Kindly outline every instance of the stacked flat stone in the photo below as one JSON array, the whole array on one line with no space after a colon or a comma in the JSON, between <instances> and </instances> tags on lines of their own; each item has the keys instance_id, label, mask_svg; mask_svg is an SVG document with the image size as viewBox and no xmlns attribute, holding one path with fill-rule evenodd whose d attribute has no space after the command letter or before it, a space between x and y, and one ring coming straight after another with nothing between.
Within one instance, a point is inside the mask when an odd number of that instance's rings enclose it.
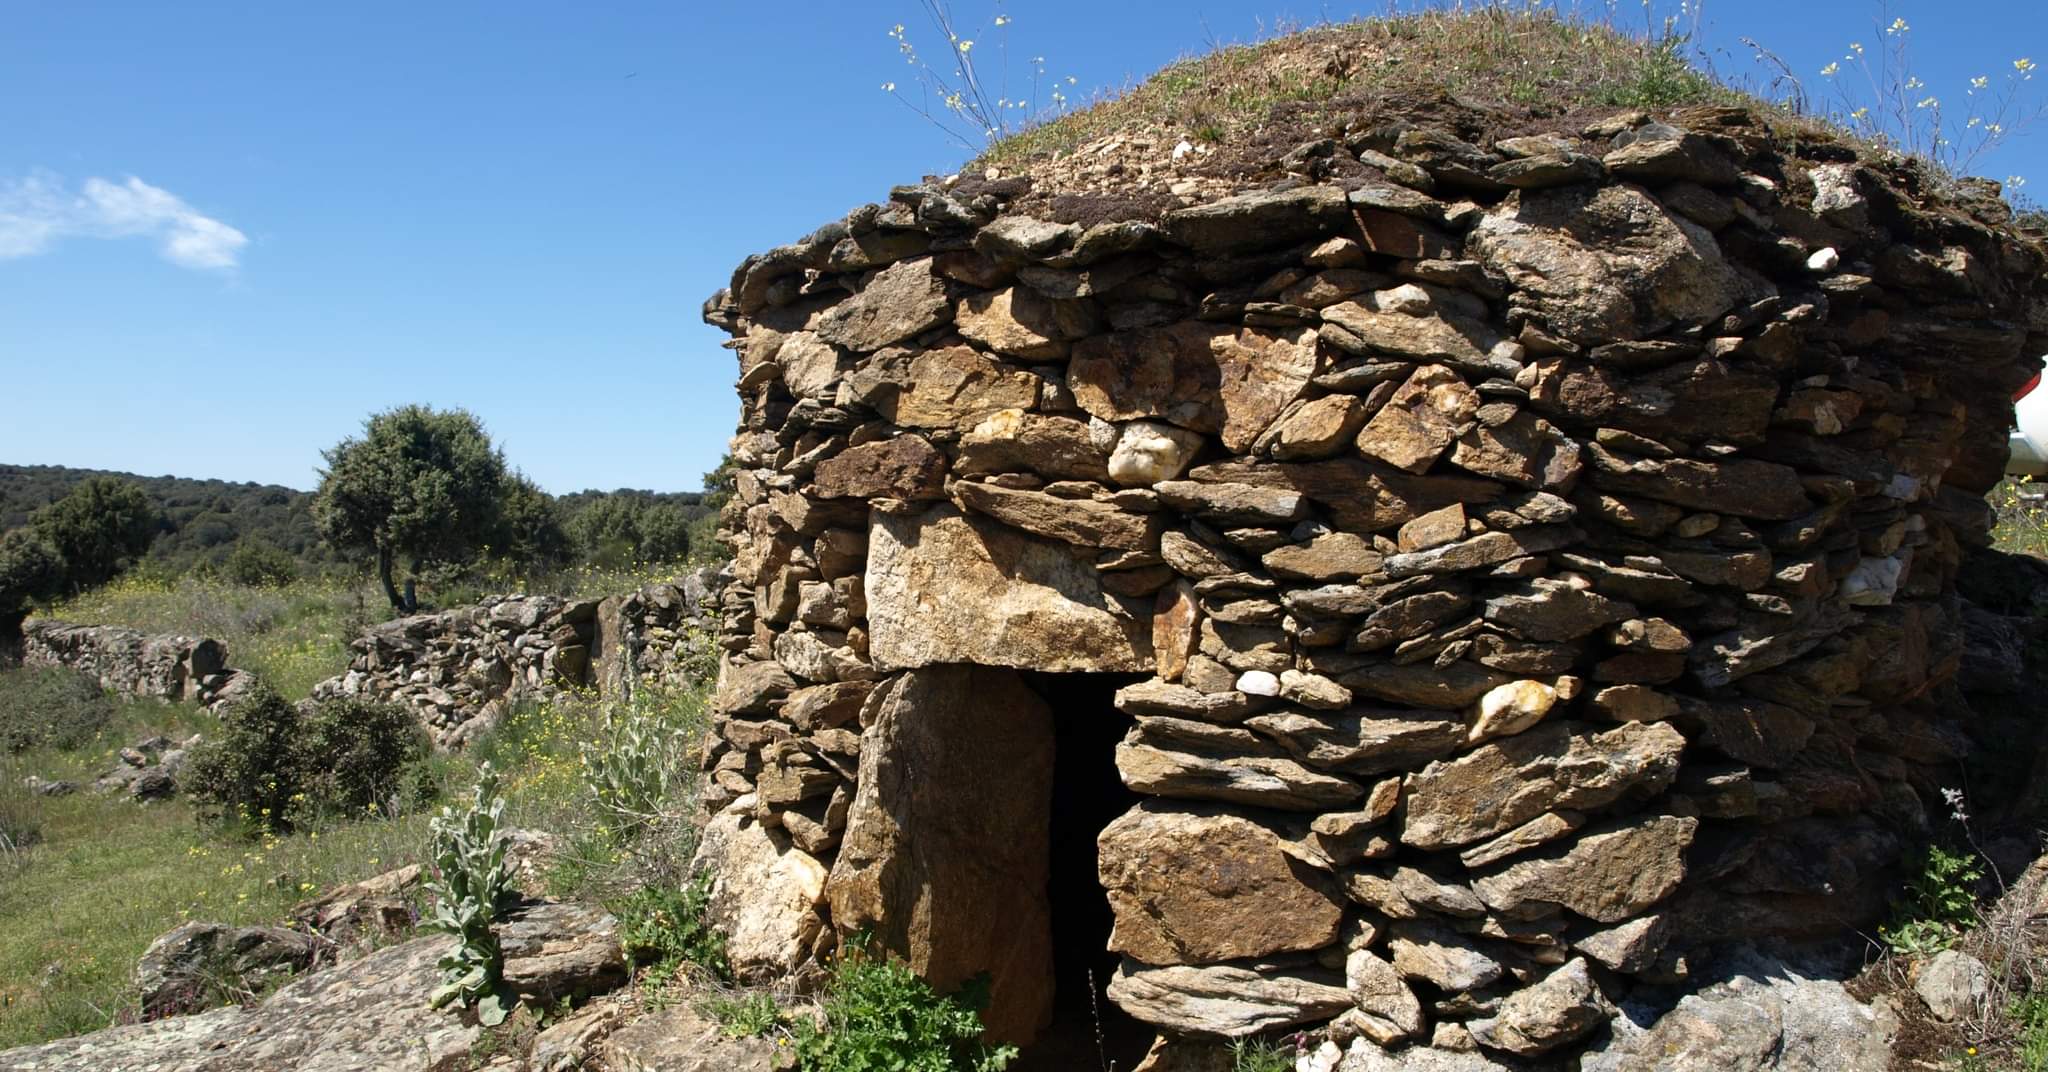
<instances>
[{"instance_id":1,"label":"stacked flat stone","mask_svg":"<svg viewBox=\"0 0 2048 1072\"><path fill-rule=\"evenodd\" d=\"M545 596L495 596L472 606L448 611L408 616L372 626L350 643L355 654L345 673L316 684L313 697L358 696L411 707L441 747L458 747L500 717L510 698L581 684L588 678L598 602Z\"/></svg>"},{"instance_id":2,"label":"stacked flat stone","mask_svg":"<svg viewBox=\"0 0 2048 1072\"><path fill-rule=\"evenodd\" d=\"M748 259L704 311L739 353L739 477L721 532L737 550L705 800L722 845L753 831L747 848L717 856L740 966L787 972L855 926L914 936L897 948L922 969L975 957L887 914L947 910L873 887L890 842L860 823L908 822L914 791L885 755L908 695L975 707L961 732L1001 734L1003 685L945 686L956 665L1151 675L1115 693L1133 726L1115 754L1125 784L1149 798L1101 833L1100 871L1124 964L1108 996L1169 1036L1214 1037L1313 1026L1359 1068L1381 1048L1427 1045L1511 1058L1566 1054L1600 1026L1634 980L1683 981L1686 949L1725 939L1844 933L1884 909L1884 869L1923 832L1961 738L1949 689L1961 647L1952 582L1964 549L1985 544L2014 388L2048 346L2044 259L1987 196L1933 205L1911 177L1822 145L1803 158L1746 111L1703 109L1475 145L1430 126L1380 125L1303 147L1284 181L1145 219L1068 224L1005 211L1029 184L975 179L903 188L800 241ZM961 844L898 848L921 865Z\"/></svg>"},{"instance_id":3,"label":"stacked flat stone","mask_svg":"<svg viewBox=\"0 0 2048 1072\"><path fill-rule=\"evenodd\" d=\"M694 688L717 629L718 600L730 587L731 575L723 568L702 567L674 582L654 584L600 601L541 596L491 596L470 607L405 617L371 626L350 643L353 654L346 672L315 684L314 699L354 695L413 709L441 747L459 748L496 721L513 699L574 688L622 696L641 683L667 688ZM92 676L105 688L140 696L218 707L256 687L253 673L227 667L227 647L217 640L34 618L24 623L23 662L32 665L68 667Z\"/></svg>"},{"instance_id":4,"label":"stacked flat stone","mask_svg":"<svg viewBox=\"0 0 2048 1072\"><path fill-rule=\"evenodd\" d=\"M715 649L718 601L732 579L727 571L703 566L674 583L653 584L602 602L598 611L598 634L594 650L594 683L605 696L630 692L630 683L645 683L669 689L688 689L702 686L703 666Z\"/></svg>"},{"instance_id":5,"label":"stacked flat stone","mask_svg":"<svg viewBox=\"0 0 2048 1072\"><path fill-rule=\"evenodd\" d=\"M31 618L23 624L22 662L28 666L68 667L95 679L103 688L129 695L175 702L189 701L211 707L250 686L253 680L247 673L227 667L227 646L215 639L168 634L149 634L125 627L80 625L53 619Z\"/></svg>"},{"instance_id":6,"label":"stacked flat stone","mask_svg":"<svg viewBox=\"0 0 2048 1072\"><path fill-rule=\"evenodd\" d=\"M603 601L542 596L491 596L470 607L406 617L372 626L350 644L355 654L346 672L315 685L314 697L361 696L412 707L441 747L459 748L501 718L510 702L523 696L546 696L563 689L594 689L602 695L623 695L625 680L685 688L699 646L707 645L715 622L710 594L723 589L729 577L708 567L693 572L676 583L653 584Z\"/></svg>"}]
</instances>

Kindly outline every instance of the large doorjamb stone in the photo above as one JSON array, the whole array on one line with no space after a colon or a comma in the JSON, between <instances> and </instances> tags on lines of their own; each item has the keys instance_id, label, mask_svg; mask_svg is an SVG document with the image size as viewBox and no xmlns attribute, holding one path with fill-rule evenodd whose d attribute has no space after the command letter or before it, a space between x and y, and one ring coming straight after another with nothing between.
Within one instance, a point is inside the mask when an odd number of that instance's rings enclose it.
<instances>
[{"instance_id":1,"label":"large doorjamb stone","mask_svg":"<svg viewBox=\"0 0 2048 1072\"><path fill-rule=\"evenodd\" d=\"M948 664L910 671L886 686L861 743L858 785L842 846L825 888L834 925L844 939L866 931L877 950L895 954L943 993L983 971L991 973L991 1004L982 1016L991 1038L1025 1044L1050 1022L1054 987L1050 911L1046 890L1055 735L1051 709L1012 669Z\"/></svg>"}]
</instances>

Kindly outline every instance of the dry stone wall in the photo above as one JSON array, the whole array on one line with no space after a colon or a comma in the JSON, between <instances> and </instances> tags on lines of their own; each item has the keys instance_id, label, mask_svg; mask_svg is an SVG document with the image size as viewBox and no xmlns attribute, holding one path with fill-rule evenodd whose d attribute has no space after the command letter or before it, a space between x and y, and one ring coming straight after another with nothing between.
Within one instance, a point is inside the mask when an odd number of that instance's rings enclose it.
<instances>
[{"instance_id":1,"label":"dry stone wall","mask_svg":"<svg viewBox=\"0 0 2048 1072\"><path fill-rule=\"evenodd\" d=\"M506 700L517 695L583 683L588 673L598 602L543 596L503 596L456 610L404 617L370 627L350 645L355 654L347 672L317 684L313 697L364 696L413 708L440 745L460 745L502 717Z\"/></svg>"},{"instance_id":2,"label":"dry stone wall","mask_svg":"<svg viewBox=\"0 0 2048 1072\"><path fill-rule=\"evenodd\" d=\"M228 648L216 639L152 634L122 627L81 625L37 617L23 623L22 662L32 666L69 667L95 678L103 688L135 696L212 706L248 687L253 680L247 672L228 668Z\"/></svg>"},{"instance_id":3,"label":"dry stone wall","mask_svg":"<svg viewBox=\"0 0 2048 1072\"><path fill-rule=\"evenodd\" d=\"M721 596L732 578L720 568L703 567L671 583L654 584L604 600L572 600L549 596L493 596L471 607L401 618L372 626L350 643L354 654L346 672L316 684L313 697L357 696L404 705L416 712L439 746L460 748L502 717L510 700L566 688L592 689L604 695L624 695L640 684L689 689L703 680L711 657ZM95 677L103 687L135 695L218 707L255 686L252 672L227 667L228 647L216 640L34 618L24 622L22 660L29 665L70 667Z\"/></svg>"},{"instance_id":4,"label":"dry stone wall","mask_svg":"<svg viewBox=\"0 0 2048 1072\"><path fill-rule=\"evenodd\" d=\"M1001 802L1043 796L1045 706L1012 670L1145 675L1113 693L1131 728L1114 754L1123 782L1146 799L1099 834L1099 876L1123 962L1108 998L1169 1037L1236 1036L1300 1024L1322 1029L1347 1067L1375 1067L1379 1049L1434 1045L1507 1059L1565 1055L1594 1035L1635 981L1683 982L1689 950L1722 940L1842 933L1883 911L1886 869L1925 830L1962 739L1952 684L1962 648L1953 580L1966 550L1985 544L2013 390L2048 344L2041 250L2013 235L1995 198L1937 200L1915 177L1823 144L1802 155L1747 112L1705 109L1477 143L1425 125L1382 124L1299 147L1263 184L1132 220L1109 201L1032 197L1029 181L971 178L903 188L798 242L748 259L704 309L739 355L738 488L721 530L736 548L714 734L705 747L713 905L744 973L796 972L839 936L865 928L942 984L990 969L1001 1035L1026 1039L1049 1015L1037 868L1047 842Z\"/></svg>"},{"instance_id":5,"label":"dry stone wall","mask_svg":"<svg viewBox=\"0 0 2048 1072\"><path fill-rule=\"evenodd\" d=\"M725 578L715 569L701 569L672 584L657 584L603 600L574 600L548 596L496 596L466 608L397 619L373 626L350 644L355 654L346 672L315 686L314 697L342 695L365 696L410 706L442 747L460 747L497 722L512 699L567 688L593 688L607 695L622 694L642 680L668 686L687 686L709 640L715 617L709 594L723 589Z\"/></svg>"}]
</instances>

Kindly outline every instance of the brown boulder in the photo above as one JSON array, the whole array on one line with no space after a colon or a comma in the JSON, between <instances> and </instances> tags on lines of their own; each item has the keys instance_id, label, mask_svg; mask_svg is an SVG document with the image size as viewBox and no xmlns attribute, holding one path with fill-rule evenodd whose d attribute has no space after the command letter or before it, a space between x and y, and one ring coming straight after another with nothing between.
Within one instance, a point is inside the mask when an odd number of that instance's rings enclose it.
<instances>
[{"instance_id":1,"label":"brown boulder","mask_svg":"<svg viewBox=\"0 0 2048 1072\"><path fill-rule=\"evenodd\" d=\"M727 957L741 979L761 980L784 977L806 964L825 942L825 922L819 910L824 901L827 871L819 861L794 846L784 833L767 828L752 817L751 797L713 817L703 830L690 873L710 875L711 885L705 916L725 935Z\"/></svg>"},{"instance_id":2,"label":"brown boulder","mask_svg":"<svg viewBox=\"0 0 2048 1072\"><path fill-rule=\"evenodd\" d=\"M1589 809L1604 806L1630 793L1651 794L1671 784L1686 739L1665 723L1628 723L1603 733L1589 733L1583 724L1553 723L1482 746L1454 760L1433 763L1409 777L1404 794L1405 814L1402 842L1429 851L1468 844L1495 835L1555 809Z\"/></svg>"},{"instance_id":3,"label":"brown boulder","mask_svg":"<svg viewBox=\"0 0 2048 1072\"><path fill-rule=\"evenodd\" d=\"M1358 435L1356 444L1362 453L1417 475L1426 471L1453 441L1479 408L1479 396L1455 373L1440 365L1426 365L1416 370L1393 394Z\"/></svg>"},{"instance_id":4,"label":"brown boulder","mask_svg":"<svg viewBox=\"0 0 2048 1072\"><path fill-rule=\"evenodd\" d=\"M1547 1053L1604 1025L1614 1010L1591 977L1586 960L1577 957L1534 984L1515 992L1502 1002L1496 1015L1472 1023L1471 1032L1480 1045L1521 1056L1535 1056Z\"/></svg>"},{"instance_id":5,"label":"brown boulder","mask_svg":"<svg viewBox=\"0 0 2048 1072\"><path fill-rule=\"evenodd\" d=\"M1488 599L1483 607L1486 621L1504 627L1525 638L1545 642L1577 639L1616 622L1636 616L1634 605L1609 599L1591 590L1548 578L1538 578L1515 590Z\"/></svg>"},{"instance_id":6,"label":"brown boulder","mask_svg":"<svg viewBox=\"0 0 2048 1072\"><path fill-rule=\"evenodd\" d=\"M1431 475L1419 476L1355 458L1338 458L1315 462L1272 464L1234 460L1199 466L1188 475L1193 481L1211 483L1238 483L1295 491L1325 509L1336 526L1345 531L1366 534L1395 529L1418 516L1453 503L1485 503L1499 497L1504 489L1499 483L1466 476Z\"/></svg>"},{"instance_id":7,"label":"brown boulder","mask_svg":"<svg viewBox=\"0 0 2048 1072\"><path fill-rule=\"evenodd\" d=\"M1355 396L1338 394L1311 401L1280 420L1270 432L1272 457L1281 460L1307 460L1332 456L1340 452L1365 423L1368 412L1363 401Z\"/></svg>"},{"instance_id":8,"label":"brown boulder","mask_svg":"<svg viewBox=\"0 0 2048 1072\"><path fill-rule=\"evenodd\" d=\"M1584 917L1605 923L1618 923L1643 911L1674 891L1686 875L1685 851L1692 841L1699 820L1690 817L1656 816L1629 820L1582 834L1573 842L1511 864L1497 874L1474 880L1474 889L1490 908L1509 915L1561 906Z\"/></svg>"},{"instance_id":9,"label":"brown boulder","mask_svg":"<svg viewBox=\"0 0 2048 1072\"><path fill-rule=\"evenodd\" d=\"M929 257L898 262L868 278L858 293L834 306L817 319L817 336L827 343L857 352L872 352L946 322L953 316L953 306L946 296L944 280L934 271Z\"/></svg>"},{"instance_id":10,"label":"brown boulder","mask_svg":"<svg viewBox=\"0 0 2048 1072\"><path fill-rule=\"evenodd\" d=\"M1451 754L1464 744L1467 731L1464 719L1454 713L1395 709L1353 708L1342 712L1314 714L1289 710L1255 716L1245 724L1280 742L1305 762L1319 768L1355 774L1370 774L1403 769Z\"/></svg>"},{"instance_id":11,"label":"brown boulder","mask_svg":"<svg viewBox=\"0 0 2048 1072\"><path fill-rule=\"evenodd\" d=\"M1467 246L1490 271L1506 277L1517 291L1517 300L1533 307L1554 334L1585 345L1647 338L1677 323L1704 321L1729 310L1747 295L1747 287L1723 254L1711 233L1668 210L1637 186L1588 184L1514 193L1479 221Z\"/></svg>"},{"instance_id":12,"label":"brown boulder","mask_svg":"<svg viewBox=\"0 0 2048 1072\"><path fill-rule=\"evenodd\" d=\"M1687 459L1626 459L1596 446L1588 448L1595 465L1591 481L1602 490L1672 503L1690 509L1770 520L1789 520L1807 513L1815 505L1808 499L1797 470L1776 463L1753 460L1710 462Z\"/></svg>"},{"instance_id":13,"label":"brown boulder","mask_svg":"<svg viewBox=\"0 0 2048 1072\"><path fill-rule=\"evenodd\" d=\"M1090 499L1065 499L1042 492L1006 488L986 483L958 482L952 488L955 504L1029 533L1085 548L1145 551L1157 546L1163 521L1160 516L1129 513L1112 504Z\"/></svg>"},{"instance_id":14,"label":"brown boulder","mask_svg":"<svg viewBox=\"0 0 2048 1072\"><path fill-rule=\"evenodd\" d=\"M1243 453L1304 390L1318 366L1314 333L1306 329L1289 335L1260 328L1238 328L1198 322L1185 322L1161 328L1093 337L1075 345L1068 382L1079 405L1090 414L1111 422L1155 417L1187 429L1220 436L1227 448Z\"/></svg>"},{"instance_id":15,"label":"brown boulder","mask_svg":"<svg viewBox=\"0 0 2048 1072\"><path fill-rule=\"evenodd\" d=\"M1103 482L1109 478L1109 451L1097 441L1086 422L1067 417L1033 414L1020 409L1002 409L989 415L962 435L958 448L957 471L968 475L1023 470L1050 477Z\"/></svg>"},{"instance_id":16,"label":"brown boulder","mask_svg":"<svg viewBox=\"0 0 2048 1072\"><path fill-rule=\"evenodd\" d=\"M1320 948L1335 941L1344 912L1343 900L1332 879L1294 859L1280 835L1242 815L1153 801L1139 805L1106 827L1097 839L1099 876L1117 920L1109 948L1149 964L1198 964Z\"/></svg>"},{"instance_id":17,"label":"brown boulder","mask_svg":"<svg viewBox=\"0 0 2048 1072\"><path fill-rule=\"evenodd\" d=\"M1051 299L1028 287L1012 287L997 291L972 295L960 301L955 312L955 326L963 336L997 353L1030 361L1065 361L1071 342L1100 330L1099 320L1084 302Z\"/></svg>"},{"instance_id":18,"label":"brown boulder","mask_svg":"<svg viewBox=\"0 0 2048 1072\"><path fill-rule=\"evenodd\" d=\"M1107 989L1108 997L1136 1019L1180 1034L1238 1039L1279 1027L1327 1019L1351 1007L1354 1001L1342 974L1313 967L1283 967L1259 964L1179 965L1151 967L1126 959Z\"/></svg>"},{"instance_id":19,"label":"brown boulder","mask_svg":"<svg viewBox=\"0 0 2048 1072\"><path fill-rule=\"evenodd\" d=\"M853 447L819 463L812 482L818 496L825 498L889 498L909 500L935 499L942 497L948 463L945 455L920 436L906 435Z\"/></svg>"},{"instance_id":20,"label":"brown boulder","mask_svg":"<svg viewBox=\"0 0 2048 1072\"><path fill-rule=\"evenodd\" d=\"M1305 544L1292 544L1276 548L1263 556L1262 561L1266 568L1279 577L1320 582L1351 580L1381 571L1382 556L1365 537L1349 533L1332 533L1319 535Z\"/></svg>"},{"instance_id":21,"label":"brown boulder","mask_svg":"<svg viewBox=\"0 0 2048 1072\"><path fill-rule=\"evenodd\" d=\"M1137 792L1172 798L1222 801L1278 810L1319 812L1346 806L1360 799L1365 791L1354 782L1313 771L1292 760L1275 756L1251 755L1221 756L1164 748L1138 740L1135 733L1116 748L1116 765L1126 786Z\"/></svg>"},{"instance_id":22,"label":"brown boulder","mask_svg":"<svg viewBox=\"0 0 2048 1072\"><path fill-rule=\"evenodd\" d=\"M1091 555L1064 544L1036 539L989 519L963 515L948 505L917 515L876 515L871 533L866 584L870 655L876 669L888 670L942 663L973 663L1054 671L1135 672L1153 669L1149 606L1142 615L1104 592Z\"/></svg>"},{"instance_id":23,"label":"brown boulder","mask_svg":"<svg viewBox=\"0 0 2048 1072\"><path fill-rule=\"evenodd\" d=\"M910 671L887 687L862 741L858 787L835 866L826 885L833 923L844 937L863 931L943 992L986 970L992 977L990 1004L982 1017L991 1037L1026 1042L1050 1020L1053 985L1050 910L1045 896L1054 741L1051 710L1014 672L987 667L947 666Z\"/></svg>"}]
</instances>

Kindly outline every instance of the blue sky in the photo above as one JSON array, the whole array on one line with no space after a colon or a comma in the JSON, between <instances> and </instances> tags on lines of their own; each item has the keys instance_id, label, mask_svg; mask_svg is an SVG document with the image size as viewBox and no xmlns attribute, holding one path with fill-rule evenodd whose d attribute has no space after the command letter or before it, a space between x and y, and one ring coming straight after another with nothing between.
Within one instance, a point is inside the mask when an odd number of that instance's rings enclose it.
<instances>
[{"instance_id":1,"label":"blue sky","mask_svg":"<svg viewBox=\"0 0 2048 1072\"><path fill-rule=\"evenodd\" d=\"M900 21L929 49L916 1L699 5L486 3L79 3L12 4L0 46L0 369L8 396L0 429L0 462L59 464L313 486L320 454L377 409L415 401L476 411L516 465L554 492L619 485L690 491L718 458L735 419L731 358L697 310L743 255L791 239L904 181L954 169L967 155L879 92L883 80L909 81L885 31ZM1084 91L1121 86L1210 43L1254 40L1277 24L1346 17L1359 6L1196 0L1010 2L1012 56L1040 54ZM2000 79L2020 55L2048 63L2048 8L2039 0L1975 0L1967 4L1897 3L1930 90L1954 102L1978 73ZM1724 71L1748 72L1746 35L1774 48L1812 86L1853 39L1874 45L1877 4L1858 0L1707 0L1699 39ZM1980 174L2033 176L2048 195L2048 123L1978 164ZM979 25L995 10L983 0L956 0L956 14ZM1621 4L1619 18L1639 25L1640 5Z\"/></svg>"}]
</instances>

